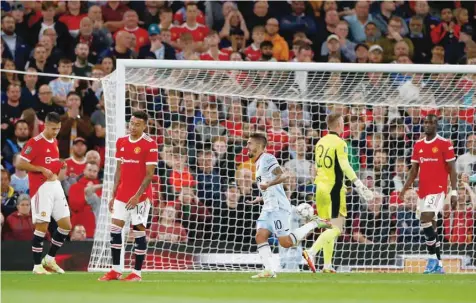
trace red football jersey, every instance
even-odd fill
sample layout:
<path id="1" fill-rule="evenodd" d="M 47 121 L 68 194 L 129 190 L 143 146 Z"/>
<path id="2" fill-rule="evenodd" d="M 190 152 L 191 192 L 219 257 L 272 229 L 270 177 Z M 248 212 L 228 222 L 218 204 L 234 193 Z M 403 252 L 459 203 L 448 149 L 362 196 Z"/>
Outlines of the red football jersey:
<path id="1" fill-rule="evenodd" d="M 146 165 L 157 165 L 158 159 L 158 146 L 156 142 L 146 134 L 142 134 L 144 135 L 136 141 L 132 141 L 129 136 L 119 138 L 116 143 L 116 159 L 121 161 L 121 166 L 120 179 L 115 198 L 120 201 L 126 203 L 136 194 L 139 189 L 142 182 L 146 175 Z M 152 202 L 152 187 L 151 183 L 144 193 L 140 198 L 141 202 L 149 198 Z"/>
<path id="2" fill-rule="evenodd" d="M 203 42 L 206 36 L 208 35 L 209 31 L 208 27 L 204 25 L 200 24 L 197 23 L 195 27 L 193 28 L 188 27 L 186 23 L 183 24 L 179 26 L 175 26 L 171 28 L 171 40 L 173 41 L 177 41 L 180 37 L 182 33 L 189 32 L 191 33 L 194 41 L 197 42 Z"/>
<path id="3" fill-rule="evenodd" d="M 244 53 L 246 57 L 249 61 L 259 61 L 261 57 L 261 51 L 259 47 L 258 48 L 253 45 L 255 44 L 251 44 L 251 45 L 246 48 L 245 47 Z"/>
<path id="4" fill-rule="evenodd" d="M 205 61 L 215 61 L 215 60 L 212 55 L 210 50 L 206 52 L 201 54 L 200 56 L 200 60 Z M 218 61 L 228 61 L 229 59 L 229 55 L 221 51 L 219 51 L 218 56 Z"/>
<path id="5" fill-rule="evenodd" d="M 149 38 L 148 31 L 142 28 L 138 27 L 134 29 L 130 30 L 124 27 L 116 32 L 113 37 L 115 41 L 117 34 L 121 31 L 126 31 L 132 34 L 136 37 L 136 42 L 135 51 L 139 53 L 140 48 L 148 44 L 149 42 Z"/>
<path id="6" fill-rule="evenodd" d="M 66 159 L 65 162 L 67 166 L 67 170 L 66 175 L 69 176 L 72 174 L 78 176 L 82 174 L 83 174 L 85 168 L 87 163 L 85 157 L 82 161 L 78 161 L 74 160 L 72 157 Z"/>
<path id="7" fill-rule="evenodd" d="M 452 161 L 456 159 L 452 143 L 438 135 L 430 141 L 423 139 L 417 141 L 414 146 L 411 162 L 419 163 L 420 168 L 419 175 L 419 185 L 418 194 L 420 198 L 424 198 L 426 196 L 432 194 L 438 194 L 447 191 L 449 174 L 446 162 Z"/>
<path id="8" fill-rule="evenodd" d="M 59 174 L 60 170 L 63 165 L 59 158 L 59 151 L 57 141 L 56 139 L 48 140 L 40 133 L 39 135 L 28 140 L 21 153 L 21 158 L 33 165 L 47 168 L 55 174 Z M 30 192 L 30 196 L 34 196 L 42 184 L 47 180 L 41 172 L 28 172 Z"/>

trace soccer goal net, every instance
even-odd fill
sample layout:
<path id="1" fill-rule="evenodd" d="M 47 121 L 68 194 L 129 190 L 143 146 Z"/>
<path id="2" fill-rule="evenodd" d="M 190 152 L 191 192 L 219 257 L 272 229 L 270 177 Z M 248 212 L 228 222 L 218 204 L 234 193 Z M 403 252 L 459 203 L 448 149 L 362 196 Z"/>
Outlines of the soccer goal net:
<path id="1" fill-rule="evenodd" d="M 424 236 L 415 217 L 418 185 L 418 180 L 401 201 L 397 197 L 408 175 L 412 145 L 423 136 L 423 118 L 430 113 L 440 117 L 438 134 L 452 141 L 459 160 L 469 149 L 476 150 L 475 139 L 467 140 L 474 130 L 474 97 L 476 66 L 465 66 L 291 63 L 119 60 L 117 70 L 103 81 L 107 127 L 103 199 L 88 270 L 99 271 L 110 269 L 110 215 L 107 209 L 113 183 L 115 142 L 118 137 L 126 135 L 128 122 L 133 111 L 146 110 L 150 118 L 147 132 L 159 143 L 159 161 L 153 182 L 154 196 L 147 226 L 148 249 L 144 268 L 151 271 L 170 270 L 223 270 L 232 271 L 255 270 L 261 268 L 254 238 L 256 221 L 259 216 L 261 206 L 247 203 L 259 194 L 254 181 L 255 168 L 247 153 L 246 142 L 251 132 L 266 132 L 269 143 L 266 151 L 274 155 L 291 176 L 285 187 L 291 204 L 296 206 L 302 203 L 314 204 L 314 145 L 327 132 L 325 118 L 329 112 L 341 112 L 345 118 L 345 130 L 342 136 L 347 141 L 350 163 L 363 182 L 375 192 L 375 199 L 365 204 L 349 185 L 346 198 L 348 214 L 344 229 L 335 246 L 333 264 L 340 271 L 423 272 L 427 255 Z M 457 166 L 460 177 L 457 211 L 441 213 L 438 223 L 439 244 L 442 248 L 443 262 L 448 272 L 476 272 L 473 208 L 476 204 L 473 184 L 468 177 L 476 168 L 467 166 L 468 161 L 460 161 Z M 273 236 L 268 240 L 274 249 L 274 265 L 284 271 L 307 270 L 300 253 L 303 248 L 310 247 L 321 231 L 317 229 L 297 247 L 283 250 Z M 126 270 L 134 267 L 133 239 L 125 229 L 123 263 Z M 316 264 L 323 265 L 322 255 L 317 255 Z M 299 218 L 293 217 L 293 226 L 299 226 Z"/>

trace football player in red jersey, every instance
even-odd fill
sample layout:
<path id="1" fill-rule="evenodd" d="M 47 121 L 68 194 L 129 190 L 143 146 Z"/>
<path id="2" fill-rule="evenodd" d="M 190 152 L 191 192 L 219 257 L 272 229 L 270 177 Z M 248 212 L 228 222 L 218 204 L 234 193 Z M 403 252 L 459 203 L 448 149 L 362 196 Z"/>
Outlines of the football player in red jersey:
<path id="1" fill-rule="evenodd" d="M 21 153 L 20 159 L 17 164 L 17 168 L 28 172 L 30 188 L 30 194 L 32 198 L 31 208 L 33 224 L 35 225 L 35 229 L 32 242 L 32 246 L 34 265 L 33 273 L 38 274 L 51 274 L 50 271 L 63 274 L 64 270 L 59 267 L 56 263 L 55 258 L 56 253 L 63 244 L 71 229 L 70 212 L 68 204 L 62 187 L 60 181 L 64 176 L 66 169 L 65 165 L 59 158 L 59 153 L 58 144 L 56 139 L 61 127 L 60 116 L 53 112 L 46 115 L 44 131 L 35 137 L 30 139 L 25 145 Z M 42 260 L 43 242 L 51 217 L 53 217 L 59 226 L 53 235 L 49 252 Z"/>
<path id="2" fill-rule="evenodd" d="M 141 281 L 141 270 L 147 249 L 146 234 L 146 224 L 151 205 L 152 193 L 151 183 L 158 160 L 158 147 L 156 141 L 144 133 L 147 127 L 148 117 L 147 113 L 142 111 L 135 111 L 132 116 L 129 126 L 130 135 L 117 139 L 116 146 L 116 167 L 112 197 L 108 206 L 112 214 L 111 235 L 112 270 L 99 279 L 100 281 L 121 280 L 120 258 L 122 247 L 122 229 L 129 216 L 133 226 L 135 242 L 134 250 L 135 258 L 135 266 L 133 272 L 122 280 L 129 281 Z"/>
<path id="3" fill-rule="evenodd" d="M 452 143 L 448 140 L 437 135 L 438 123 L 438 117 L 433 114 L 428 114 L 424 121 L 424 132 L 426 136 L 414 144 L 411 162 L 412 166 L 409 176 L 400 194 L 400 199 L 403 199 L 405 192 L 413 183 L 417 176 L 419 176 L 419 181 L 418 192 L 419 198 L 417 210 L 423 231 L 425 235 L 427 248 L 430 256 L 426 267 L 424 273 L 444 273 L 441 260 L 440 244 L 437 233 L 436 226 L 436 222 L 438 218 L 438 214 L 443 210 L 446 192 L 448 187 L 448 172 L 450 176 L 451 186 L 451 207 L 454 209 L 457 203 L 457 175 L 455 167 L 455 155 Z"/>

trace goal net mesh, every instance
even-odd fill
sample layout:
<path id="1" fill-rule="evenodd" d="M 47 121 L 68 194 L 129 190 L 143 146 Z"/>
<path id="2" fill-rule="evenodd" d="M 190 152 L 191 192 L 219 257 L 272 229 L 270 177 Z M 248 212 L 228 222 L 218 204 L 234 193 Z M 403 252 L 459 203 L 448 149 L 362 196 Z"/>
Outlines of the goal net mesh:
<path id="1" fill-rule="evenodd" d="M 140 68 L 126 68 L 125 78 L 126 88 L 125 117 L 116 115 L 116 73 L 103 80 L 107 126 L 107 147 L 102 208 L 98 220 L 89 270 L 99 271 L 111 268 L 108 202 L 113 184 L 115 143 L 119 134 L 127 134 L 127 129 L 119 129 L 136 109 L 146 110 L 151 117 L 147 131 L 159 144 L 159 163 L 153 183 L 154 199 L 147 226 L 148 249 L 144 270 L 254 270 L 262 268 L 254 240 L 255 222 L 259 216 L 261 206 L 246 203 L 259 195 L 254 180 L 255 167 L 247 155 L 246 142 L 250 133 L 258 131 L 267 133 L 269 144 L 267 149 L 291 175 L 285 189 L 293 206 L 306 202 L 314 206 L 314 147 L 319 138 L 327 133 L 325 119 L 328 112 L 341 112 L 345 118 L 345 131 L 342 136 L 348 144 L 350 163 L 363 182 L 375 192 L 375 199 L 365 204 L 349 185 L 346 198 L 348 214 L 344 229 L 335 246 L 333 263 L 339 271 L 367 271 L 422 272 L 426 261 L 426 249 L 424 236 L 415 217 L 418 181 L 401 202 L 397 197 L 408 174 L 413 143 L 423 136 L 423 117 L 433 112 L 441 118 L 439 135 L 452 140 L 459 157 L 466 152 L 468 135 L 474 131 L 474 75 L 356 72 L 219 70 Z M 472 205 L 474 185 L 463 175 L 458 198 L 458 211 L 440 216 L 438 228 L 446 271 L 453 272 L 475 272 L 474 226 Z M 274 252 L 274 265 L 284 271 L 307 270 L 300 253 L 303 248 L 310 247 L 321 231 L 316 230 L 296 248 L 282 249 L 273 235 L 269 240 Z M 124 268 L 131 269 L 134 263 L 133 240 L 126 227 L 124 238 Z M 321 266 L 324 258 L 319 254 L 315 262 Z M 293 216 L 293 228 L 302 223 Z"/>

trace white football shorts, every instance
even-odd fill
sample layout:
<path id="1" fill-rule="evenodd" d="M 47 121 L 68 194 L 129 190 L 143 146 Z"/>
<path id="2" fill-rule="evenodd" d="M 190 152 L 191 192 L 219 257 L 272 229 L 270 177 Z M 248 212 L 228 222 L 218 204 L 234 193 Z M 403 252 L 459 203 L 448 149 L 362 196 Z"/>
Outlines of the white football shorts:
<path id="1" fill-rule="evenodd" d="M 435 215 L 435 220 L 437 220 L 438 216 L 439 213 L 443 210 L 445 202 L 445 193 L 441 192 L 443 193 L 436 194 L 432 194 L 428 195 L 421 199 L 418 199 L 418 202 L 416 216 L 417 219 L 420 219 L 420 214 L 424 212 L 433 212 Z"/>
<path id="2" fill-rule="evenodd" d="M 47 181 L 41 185 L 36 193 L 32 198 L 31 202 L 32 220 L 34 224 L 41 221 L 46 222 L 50 222 L 52 216 L 56 222 L 57 221 L 66 217 L 70 217 L 70 209 L 63 189 L 59 180 Z"/>
<path id="3" fill-rule="evenodd" d="M 134 209 L 128 210 L 126 208 L 126 202 L 119 201 L 115 199 L 113 207 L 112 218 L 115 219 L 121 220 L 125 222 L 131 217 L 131 222 L 133 226 L 142 224 L 142 225 L 146 226 L 149 213 L 151 206 L 149 200 L 138 203 Z"/>
<path id="4" fill-rule="evenodd" d="M 289 211 L 281 210 L 275 211 L 262 211 L 257 221 L 256 226 L 257 230 L 260 229 L 266 229 L 275 234 L 278 238 L 280 237 L 289 235 L 291 231 L 291 214 Z"/>

